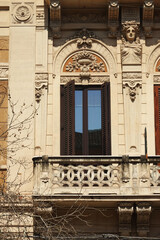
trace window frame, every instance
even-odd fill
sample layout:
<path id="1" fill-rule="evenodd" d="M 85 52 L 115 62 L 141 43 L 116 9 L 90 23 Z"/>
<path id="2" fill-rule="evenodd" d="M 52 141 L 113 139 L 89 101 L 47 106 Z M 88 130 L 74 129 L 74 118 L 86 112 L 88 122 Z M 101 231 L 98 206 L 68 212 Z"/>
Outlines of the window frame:
<path id="1" fill-rule="evenodd" d="M 102 135 L 102 149 L 101 154 L 97 154 L 100 155 L 111 155 L 111 134 L 110 113 L 110 84 L 109 82 L 105 82 L 104 84 L 98 85 L 75 85 L 74 81 L 71 81 L 65 85 L 61 85 L 61 155 L 75 155 L 75 101 L 75 91 L 78 90 L 82 90 L 83 92 L 83 124 L 82 145 L 82 155 L 89 155 L 89 150 L 88 145 L 89 147 L 88 138 L 88 94 L 88 90 L 101 90 L 101 119 L 102 125 L 101 123 Z M 74 109 L 72 114 L 73 115 L 69 117 L 72 119 L 72 123 L 69 122 L 67 123 L 72 125 L 72 132 L 67 135 L 71 137 L 66 137 L 65 136 L 64 131 L 65 111 L 65 104 L 69 103 L 69 95 L 67 100 L 64 96 L 64 90 L 66 86 L 72 83 L 73 91 L 72 95 L 74 99 L 71 101 L 73 101 Z M 68 146 L 63 146 L 69 144 L 64 142 L 66 138 L 68 138 L 68 142 L 72 137 L 72 142 L 71 151 L 70 151 Z M 72 108 L 73 110 L 73 106 L 69 106 L 68 108 Z M 105 109 L 104 113 L 103 114 L 103 109 Z M 104 85 L 104 92 L 103 89 L 103 85 Z M 74 127 L 74 132 L 73 129 L 73 125 Z M 106 94 L 104 93 L 106 90 Z M 105 122 L 104 124 L 102 123 Z"/>

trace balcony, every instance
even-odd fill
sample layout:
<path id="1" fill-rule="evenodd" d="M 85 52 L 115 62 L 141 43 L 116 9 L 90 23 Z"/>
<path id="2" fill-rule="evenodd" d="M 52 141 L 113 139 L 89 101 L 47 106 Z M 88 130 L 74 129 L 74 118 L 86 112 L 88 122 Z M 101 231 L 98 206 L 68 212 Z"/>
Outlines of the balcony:
<path id="1" fill-rule="evenodd" d="M 129 196 L 133 199 L 138 197 L 139 200 L 142 196 L 142 200 L 149 199 L 159 199 L 160 193 L 160 157 L 156 156 L 145 158 L 145 156 L 136 156 L 132 157 L 128 156 L 117 157 L 111 156 L 68 156 L 54 157 L 42 156 L 42 157 L 33 157 L 34 169 L 34 184 L 33 197 L 49 197 L 54 198 L 75 197 L 80 196 L 83 198 L 102 198 L 107 196 L 111 198 L 125 198 L 125 196 Z"/>

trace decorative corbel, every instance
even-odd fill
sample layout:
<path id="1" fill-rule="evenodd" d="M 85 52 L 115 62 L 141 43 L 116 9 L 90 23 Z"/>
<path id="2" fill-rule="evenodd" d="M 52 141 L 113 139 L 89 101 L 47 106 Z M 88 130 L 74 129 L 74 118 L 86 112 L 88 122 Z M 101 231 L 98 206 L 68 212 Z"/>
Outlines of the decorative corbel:
<path id="1" fill-rule="evenodd" d="M 41 99 L 42 94 L 43 96 L 43 89 L 48 89 L 48 74 L 46 73 L 37 73 L 35 79 L 35 99 L 37 103 L 40 103 Z"/>
<path id="2" fill-rule="evenodd" d="M 119 7 L 118 0 L 114 0 L 110 1 L 108 9 L 108 24 L 110 32 L 109 35 L 111 37 L 117 37 L 117 32 L 119 24 Z"/>
<path id="3" fill-rule="evenodd" d="M 137 203 L 136 209 L 137 217 L 137 229 L 138 235 L 142 237 L 146 237 L 148 235 L 149 231 L 149 223 L 151 211 L 151 204 L 148 202 L 141 202 Z"/>
<path id="4" fill-rule="evenodd" d="M 152 35 L 153 20 L 154 14 L 154 5 L 153 0 L 146 0 L 144 1 L 143 10 L 143 26 L 146 38 L 147 37 L 151 37 Z"/>
<path id="5" fill-rule="evenodd" d="M 127 202 L 121 202 L 118 207 L 119 217 L 119 231 L 121 234 L 122 235 L 130 235 L 131 231 L 131 220 L 134 209 L 133 207 L 133 203 Z"/>
<path id="6" fill-rule="evenodd" d="M 128 87 L 129 93 L 130 98 L 132 102 L 134 102 L 136 98 L 136 96 L 138 93 L 137 89 L 140 88 L 142 88 L 142 83 L 139 81 L 129 80 L 131 81 L 124 81 L 123 84 L 123 88 L 124 88 Z"/>
<path id="7" fill-rule="evenodd" d="M 53 37 L 56 38 L 60 38 L 61 36 L 61 31 L 60 33 L 61 27 L 61 6 L 59 0 L 50 0 L 50 26 L 52 30 L 53 34 Z"/>

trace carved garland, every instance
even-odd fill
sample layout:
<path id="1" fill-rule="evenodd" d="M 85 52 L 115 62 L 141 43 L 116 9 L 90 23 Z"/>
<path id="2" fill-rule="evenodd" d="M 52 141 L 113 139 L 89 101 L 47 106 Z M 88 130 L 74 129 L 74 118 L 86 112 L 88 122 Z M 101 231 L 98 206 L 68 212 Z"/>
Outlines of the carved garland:
<path id="1" fill-rule="evenodd" d="M 79 72 L 77 71 L 84 72 L 105 72 L 105 65 L 103 61 L 98 59 L 99 58 L 95 55 L 87 51 L 83 51 L 81 52 L 76 54 L 72 57 L 71 58 L 65 66 L 64 69 L 64 73 L 65 71 L 70 72 Z"/>

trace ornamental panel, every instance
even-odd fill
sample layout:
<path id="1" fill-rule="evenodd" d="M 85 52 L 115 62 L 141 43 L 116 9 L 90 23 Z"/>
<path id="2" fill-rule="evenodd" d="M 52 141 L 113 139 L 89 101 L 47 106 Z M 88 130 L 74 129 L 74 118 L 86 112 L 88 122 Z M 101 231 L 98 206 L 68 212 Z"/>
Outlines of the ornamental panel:
<path id="1" fill-rule="evenodd" d="M 88 51 L 87 51 L 83 50 L 85 51 L 79 52 L 75 54 L 67 60 L 63 68 L 63 72 L 98 72 L 107 72 L 107 67 L 102 59 L 98 56 Z"/>

